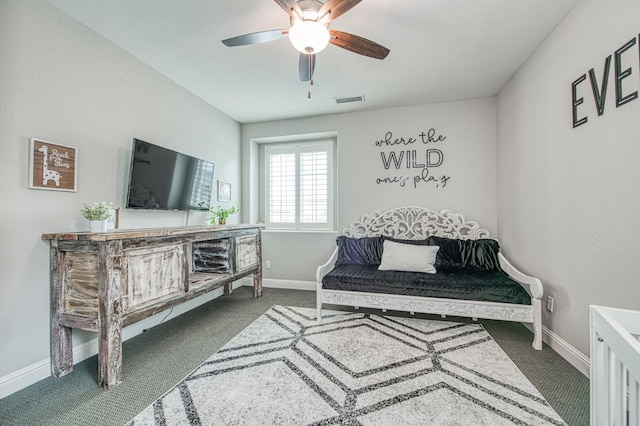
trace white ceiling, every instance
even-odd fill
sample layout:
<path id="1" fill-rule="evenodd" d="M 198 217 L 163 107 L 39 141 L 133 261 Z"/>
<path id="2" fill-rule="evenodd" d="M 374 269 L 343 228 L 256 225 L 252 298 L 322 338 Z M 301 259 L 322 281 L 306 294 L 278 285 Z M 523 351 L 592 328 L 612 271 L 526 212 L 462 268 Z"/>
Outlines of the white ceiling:
<path id="1" fill-rule="evenodd" d="M 287 39 L 254 45 L 229 48 L 220 43 L 222 39 L 258 31 L 289 27 L 289 17 L 273 0 L 48 0 L 50 3 L 241 123 L 245 123 L 492 96 L 496 94 L 579 0 L 365 0 L 329 24 L 331 28 L 362 36 L 391 49 L 389 56 L 382 61 L 362 56 L 331 45 L 318 54 L 311 100 L 307 96 L 309 84 L 300 82 L 298 74 L 298 54 Z M 335 98 L 364 95 L 365 102 L 336 105 Z"/>

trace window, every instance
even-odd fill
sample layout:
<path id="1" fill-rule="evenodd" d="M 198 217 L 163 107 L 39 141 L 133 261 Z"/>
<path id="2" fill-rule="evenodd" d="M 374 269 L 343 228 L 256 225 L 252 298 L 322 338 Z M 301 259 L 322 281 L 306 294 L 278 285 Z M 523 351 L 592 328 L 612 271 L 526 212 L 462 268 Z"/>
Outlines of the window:
<path id="1" fill-rule="evenodd" d="M 334 169 L 333 140 L 286 144 L 267 144 L 264 149 L 265 191 L 265 207 L 264 214 L 267 227 L 273 229 L 322 230 L 333 230 L 334 205 L 333 201 L 334 183 L 333 171 Z"/>

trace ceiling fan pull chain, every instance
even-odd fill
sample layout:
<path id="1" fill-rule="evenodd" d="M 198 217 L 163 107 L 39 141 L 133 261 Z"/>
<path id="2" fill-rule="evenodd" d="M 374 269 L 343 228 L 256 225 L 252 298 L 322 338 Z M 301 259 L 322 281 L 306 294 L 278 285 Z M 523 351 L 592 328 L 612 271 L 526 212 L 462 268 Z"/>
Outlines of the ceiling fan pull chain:
<path id="1" fill-rule="evenodd" d="M 312 78 L 311 80 L 310 78 L 309 82 L 309 86 L 308 97 L 310 100 L 311 96 L 311 85 L 312 87 L 314 83 Z"/>
<path id="2" fill-rule="evenodd" d="M 313 84 L 313 76 L 312 78 L 313 73 L 312 62 L 312 58 L 311 53 L 312 55 L 312 50 L 309 49 L 311 48 L 307 48 L 308 52 L 308 66 L 307 68 L 309 72 L 309 86 L 308 97 L 310 100 L 311 96 L 311 87 Z"/>

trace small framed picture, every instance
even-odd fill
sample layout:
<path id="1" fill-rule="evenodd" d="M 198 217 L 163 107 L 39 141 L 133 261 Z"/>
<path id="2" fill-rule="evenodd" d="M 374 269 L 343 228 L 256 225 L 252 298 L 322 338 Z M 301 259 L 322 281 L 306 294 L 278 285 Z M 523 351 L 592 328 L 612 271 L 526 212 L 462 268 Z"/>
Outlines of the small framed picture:
<path id="1" fill-rule="evenodd" d="M 63 191 L 77 192 L 77 163 L 78 149 L 74 147 L 58 144 L 35 138 L 31 138 L 29 152 L 29 182 L 28 187 L 31 189 L 37 189 Z"/>
<path id="2" fill-rule="evenodd" d="M 218 183 L 218 201 L 231 201 L 231 183 L 219 180 Z"/>

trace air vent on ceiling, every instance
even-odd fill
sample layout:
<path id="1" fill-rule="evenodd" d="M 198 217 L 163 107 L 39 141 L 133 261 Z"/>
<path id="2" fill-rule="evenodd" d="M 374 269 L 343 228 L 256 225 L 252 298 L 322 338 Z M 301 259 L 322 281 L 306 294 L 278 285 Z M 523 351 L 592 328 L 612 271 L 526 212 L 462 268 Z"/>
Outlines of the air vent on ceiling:
<path id="1" fill-rule="evenodd" d="M 356 102 L 362 102 L 365 100 L 364 95 L 360 95 L 356 96 L 336 98 L 335 99 L 336 103 L 338 104 Z"/>

